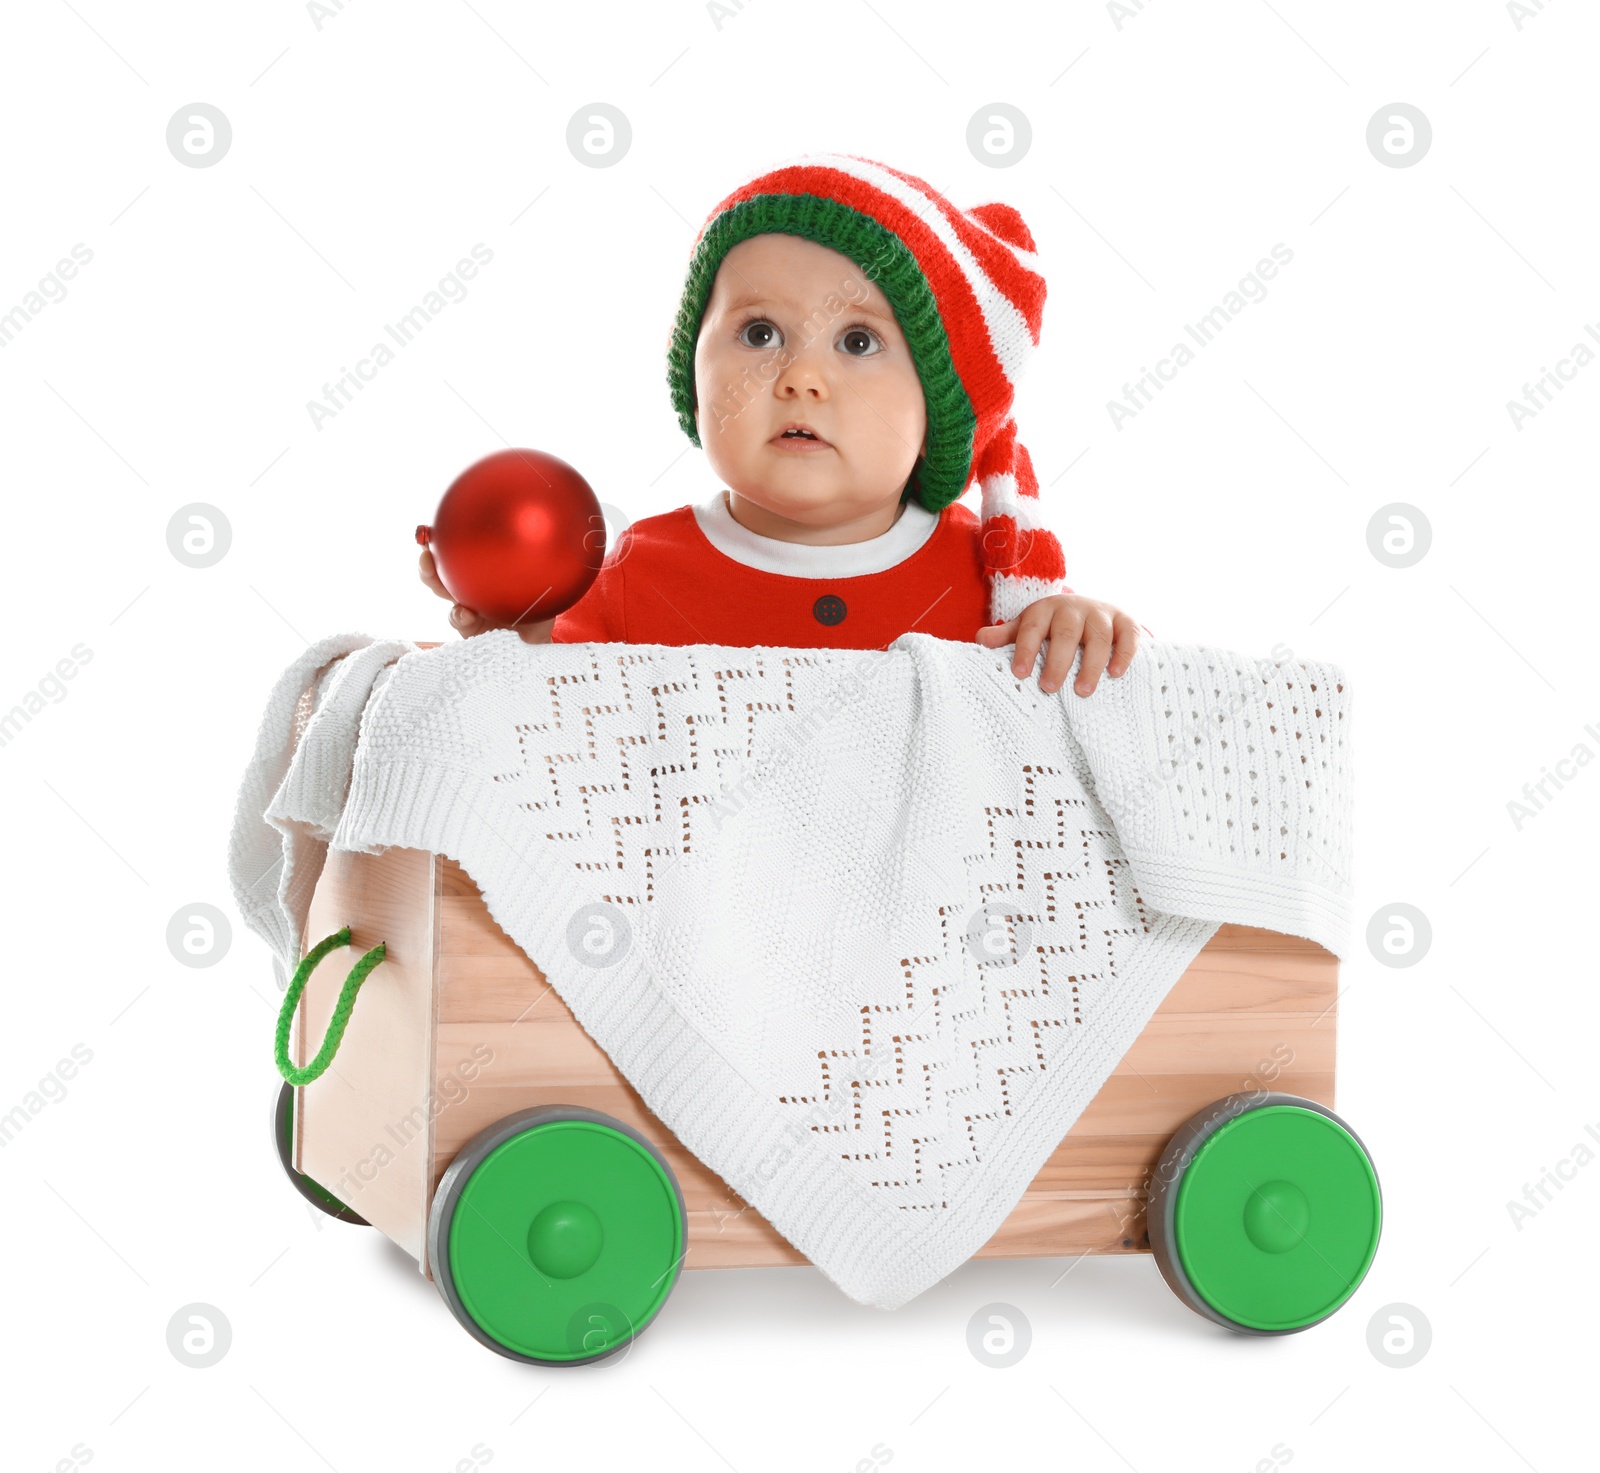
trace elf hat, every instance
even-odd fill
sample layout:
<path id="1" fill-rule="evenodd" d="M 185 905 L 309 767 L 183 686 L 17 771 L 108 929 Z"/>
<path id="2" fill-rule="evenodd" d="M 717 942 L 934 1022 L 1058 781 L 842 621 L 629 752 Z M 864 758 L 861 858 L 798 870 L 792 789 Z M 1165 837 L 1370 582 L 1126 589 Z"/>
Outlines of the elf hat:
<path id="1" fill-rule="evenodd" d="M 976 477 L 981 487 L 982 551 L 991 583 L 991 618 L 1006 622 L 1036 599 L 1064 590 L 1064 558 L 1056 535 L 1036 523 L 1039 484 L 1011 413 L 1015 384 L 1039 340 L 1046 288 L 1030 233 L 1016 208 L 995 201 L 961 210 L 921 179 L 854 154 L 801 155 L 751 179 L 716 204 L 694 242 L 680 306 L 667 344 L 668 382 L 681 427 L 696 446 L 694 358 L 700 325 L 718 267 L 728 250 L 748 237 L 769 232 L 799 235 L 846 255 L 884 292 L 904 334 L 924 392 L 928 423 L 926 452 L 913 475 L 913 489 L 923 507 L 936 513 L 961 496 Z"/>

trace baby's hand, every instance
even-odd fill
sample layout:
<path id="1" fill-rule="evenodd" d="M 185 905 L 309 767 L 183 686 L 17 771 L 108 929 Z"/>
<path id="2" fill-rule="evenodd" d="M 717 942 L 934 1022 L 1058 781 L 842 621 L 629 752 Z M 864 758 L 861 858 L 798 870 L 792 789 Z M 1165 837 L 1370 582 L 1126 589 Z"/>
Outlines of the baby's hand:
<path id="1" fill-rule="evenodd" d="M 1079 696 L 1091 695 L 1110 656 L 1109 673 L 1116 678 L 1126 672 L 1137 648 L 1139 626 L 1126 614 L 1111 605 L 1075 594 L 1048 596 L 1029 605 L 1016 618 L 978 630 L 977 641 L 987 647 L 1000 647 L 1015 640 L 1016 650 L 1012 665 L 1013 675 L 1024 676 L 1031 670 L 1042 642 L 1049 640 L 1049 649 L 1039 676 L 1040 691 L 1050 693 L 1061 689 L 1081 641 L 1085 652 L 1074 687 Z"/>
<path id="2" fill-rule="evenodd" d="M 498 628 L 513 627 L 525 643 L 551 643 L 555 618 L 509 626 L 494 624 L 467 606 L 456 603 L 438 576 L 431 548 L 424 547 L 419 557 L 419 571 L 422 581 L 439 596 L 452 601 L 453 606 L 450 612 L 450 622 L 464 638 Z"/>

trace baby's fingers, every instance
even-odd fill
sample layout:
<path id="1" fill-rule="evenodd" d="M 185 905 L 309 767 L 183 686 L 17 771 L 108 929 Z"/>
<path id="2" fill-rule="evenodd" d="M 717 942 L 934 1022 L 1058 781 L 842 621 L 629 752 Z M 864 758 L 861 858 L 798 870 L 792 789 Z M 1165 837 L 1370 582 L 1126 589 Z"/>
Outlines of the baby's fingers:
<path id="1" fill-rule="evenodd" d="M 1059 614 L 1049 630 L 1049 647 L 1039 678 L 1039 689 L 1046 694 L 1057 692 L 1064 685 L 1077 653 L 1077 635 L 1081 626 L 1078 621 L 1068 619 Z"/>
<path id="2" fill-rule="evenodd" d="M 1052 621 L 1047 606 L 1045 612 L 1034 614 L 1031 609 L 1024 612 L 1019 618 L 1012 672 L 1019 677 L 1026 677 L 1033 669 L 1042 643 L 1052 632 Z"/>
<path id="3" fill-rule="evenodd" d="M 423 582 L 437 595 L 453 603 L 449 616 L 451 624 L 465 637 L 469 637 L 487 627 L 486 622 L 477 612 L 466 606 L 454 602 L 453 596 L 443 584 L 438 575 L 434 559 L 430 549 L 424 548 L 419 557 L 419 574 Z"/>
<path id="4" fill-rule="evenodd" d="M 1126 672 L 1131 664 L 1139 644 L 1139 627 L 1131 617 L 1119 611 L 1114 618 L 1115 640 L 1115 650 L 1107 672 L 1115 677 L 1119 677 Z"/>
<path id="5" fill-rule="evenodd" d="M 1094 692 L 1112 650 L 1114 626 L 1112 620 L 1101 611 L 1095 610 L 1090 613 L 1084 622 L 1082 639 L 1083 653 L 1075 688 L 1079 695 L 1086 696 Z"/>
<path id="6" fill-rule="evenodd" d="M 438 575 L 431 549 L 424 547 L 419 556 L 419 575 L 424 583 L 439 596 L 449 599 L 453 597 L 444 586 Z"/>

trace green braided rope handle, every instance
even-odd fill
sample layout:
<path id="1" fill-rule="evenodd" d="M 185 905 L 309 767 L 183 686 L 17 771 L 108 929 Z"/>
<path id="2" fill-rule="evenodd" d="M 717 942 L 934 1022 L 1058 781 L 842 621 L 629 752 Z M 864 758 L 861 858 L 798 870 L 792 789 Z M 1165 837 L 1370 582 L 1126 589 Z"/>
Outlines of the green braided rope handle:
<path id="1" fill-rule="evenodd" d="M 330 951 L 350 944 L 351 932 L 347 926 L 317 944 L 298 965 L 286 992 L 278 1019 L 275 1043 L 276 1064 L 281 1075 L 292 1086 L 304 1086 L 321 1076 L 329 1066 L 341 1042 L 353 1008 L 356 994 L 368 974 L 385 958 L 386 944 L 381 942 L 362 956 L 353 966 L 343 985 L 322 1044 L 314 1058 L 304 1067 L 291 1064 L 288 1048 L 291 1025 L 300 998 L 312 971 Z"/>

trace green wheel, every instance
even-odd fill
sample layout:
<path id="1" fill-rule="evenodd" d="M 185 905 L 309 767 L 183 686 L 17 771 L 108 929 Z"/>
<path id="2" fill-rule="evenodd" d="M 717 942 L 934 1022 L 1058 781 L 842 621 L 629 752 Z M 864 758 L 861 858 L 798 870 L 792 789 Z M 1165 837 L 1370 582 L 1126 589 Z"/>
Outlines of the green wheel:
<path id="1" fill-rule="evenodd" d="M 293 1166 L 293 1116 L 296 1090 L 284 1082 L 277 1097 L 273 1120 L 274 1144 L 283 1169 L 299 1193 L 326 1214 L 338 1220 L 364 1226 L 370 1224 L 356 1212 L 308 1176 L 295 1170 Z"/>
<path id="2" fill-rule="evenodd" d="M 1231 1095 L 1197 1112 L 1174 1135 L 1156 1166 L 1148 1206 L 1149 1237 L 1157 1265 L 1176 1294 L 1196 1312 L 1230 1329 L 1251 1334 L 1290 1334 L 1328 1318 L 1355 1292 L 1371 1265 L 1381 1233 L 1382 1205 L 1379 1181 L 1364 1144 L 1336 1113 L 1315 1101 L 1282 1092 Z"/>
<path id="3" fill-rule="evenodd" d="M 435 1283 L 458 1320 L 481 1344 L 511 1359 L 549 1366 L 588 1364 L 617 1354 L 652 1322 L 676 1283 L 686 1249 L 686 1221 L 682 1196 L 671 1167 L 644 1135 L 608 1115 L 576 1106 L 540 1106 L 513 1113 L 478 1134 L 456 1156 L 438 1184 L 429 1218 L 426 1246 Z"/>

